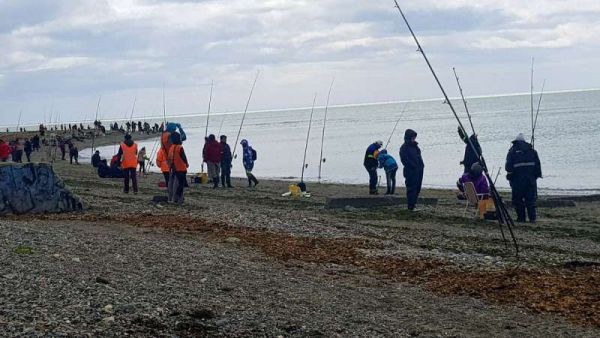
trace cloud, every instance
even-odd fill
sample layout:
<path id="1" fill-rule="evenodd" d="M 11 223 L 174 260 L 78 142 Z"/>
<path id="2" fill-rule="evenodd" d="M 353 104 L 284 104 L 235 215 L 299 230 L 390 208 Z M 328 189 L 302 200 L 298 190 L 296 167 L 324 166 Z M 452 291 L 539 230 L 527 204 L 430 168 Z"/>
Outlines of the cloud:
<path id="1" fill-rule="evenodd" d="M 315 90 L 322 90 L 335 74 L 339 87 L 333 103 L 345 103 L 438 96 L 409 35 L 391 1 L 335 0 L 207 0 L 203 1 L 145 0 L 47 0 L 40 2 L 6 0 L 0 3 L 0 71 L 3 87 L 0 97 L 5 103 L 2 109 L 11 110 L 27 101 L 28 110 L 39 112 L 51 102 L 65 111 L 63 116 L 77 116 L 103 93 L 107 103 L 107 115 L 120 115 L 120 106 L 128 106 L 133 95 L 140 96 L 140 110 L 152 113 L 160 104 L 155 97 L 166 85 L 175 113 L 191 113 L 206 105 L 207 83 L 216 80 L 215 110 L 235 109 L 243 105 L 255 70 L 263 70 L 253 109 L 306 105 Z M 577 75 L 580 86 L 597 87 L 595 74 L 584 70 L 600 66 L 595 62 L 596 37 L 600 31 L 600 2 L 589 0 L 560 1 L 556 0 L 479 0 L 408 0 L 400 2 L 443 79 L 452 65 L 458 65 L 467 76 L 473 73 L 471 86 L 477 95 L 521 91 L 521 72 L 526 77 L 529 57 L 538 55 L 540 71 L 547 70 L 563 83 L 576 83 L 570 78 Z M 574 65 L 569 70 L 554 65 L 561 63 Z"/>

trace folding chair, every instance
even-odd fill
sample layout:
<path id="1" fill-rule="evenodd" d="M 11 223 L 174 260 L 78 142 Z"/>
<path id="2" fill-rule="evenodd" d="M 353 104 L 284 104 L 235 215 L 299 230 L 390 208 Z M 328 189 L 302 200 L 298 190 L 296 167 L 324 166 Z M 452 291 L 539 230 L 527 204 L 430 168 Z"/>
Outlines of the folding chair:
<path id="1" fill-rule="evenodd" d="M 477 194 L 474 184 L 471 182 L 465 182 L 463 185 L 464 190 L 467 201 L 465 209 L 463 215 L 464 218 L 470 205 L 475 207 L 475 216 L 477 216 L 479 212 L 479 206 L 480 200 L 486 195 L 484 194 Z"/>

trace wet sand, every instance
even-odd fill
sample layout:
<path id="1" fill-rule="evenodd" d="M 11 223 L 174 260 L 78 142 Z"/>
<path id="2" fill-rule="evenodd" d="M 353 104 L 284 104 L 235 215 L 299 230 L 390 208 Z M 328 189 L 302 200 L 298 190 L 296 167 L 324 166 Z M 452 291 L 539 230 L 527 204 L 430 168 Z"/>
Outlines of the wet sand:
<path id="1" fill-rule="evenodd" d="M 0 332 L 14 336 L 27 334 L 115 336 L 127 334 L 139 336 L 437 336 L 566 336 L 596 337 L 600 335 L 600 268 L 592 263 L 600 261 L 600 201 L 580 201 L 575 208 L 540 209 L 539 224 L 519 224 L 514 230 L 522 251 L 517 258 L 511 245 L 506 248 L 496 222 L 478 221 L 463 215 L 464 207 L 450 190 L 424 190 L 423 197 L 439 198 L 439 204 L 412 214 L 403 207 L 388 207 L 369 210 L 347 208 L 337 210 L 325 209 L 326 197 L 366 196 L 366 186 L 308 184 L 312 198 L 282 198 L 289 182 L 263 180 L 257 188 L 247 189 L 245 180 L 234 179 L 234 190 L 191 184 L 184 206 L 152 203 L 153 196 L 167 194 L 158 185 L 162 176 L 154 173 L 140 178 L 140 195 L 123 195 L 121 180 L 100 179 L 90 165 L 72 165 L 58 160 L 53 166 L 69 188 L 83 199 L 86 212 L 73 214 L 12 216 L 0 219 L 2 237 L 0 285 Z M 97 145 L 112 144 L 121 134 L 98 139 Z M 31 248 L 32 253 L 17 253 L 19 244 Z"/>

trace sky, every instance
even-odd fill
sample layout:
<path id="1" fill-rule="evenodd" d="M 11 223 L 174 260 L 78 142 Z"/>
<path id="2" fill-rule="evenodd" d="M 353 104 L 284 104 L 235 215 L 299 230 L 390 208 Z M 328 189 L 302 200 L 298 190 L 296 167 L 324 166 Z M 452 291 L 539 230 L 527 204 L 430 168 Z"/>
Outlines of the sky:
<path id="1" fill-rule="evenodd" d="M 440 97 L 440 93 L 391 0 L 1 0 L 0 8 L 0 125 L 16 124 L 22 110 L 22 124 L 42 122 L 52 117 L 64 121 L 94 118 L 98 99 L 101 95 L 100 115 L 101 119 L 128 118 L 135 97 L 135 116 L 162 115 L 162 88 L 165 92 L 167 114 L 201 114 L 207 111 L 211 81 L 215 81 L 212 111 L 243 111 L 256 72 L 260 73 L 250 110 L 310 106 L 315 93 L 319 94 L 317 104 L 324 105 L 331 80 L 335 78 L 331 104 L 345 104 L 409 100 Z M 548 80 L 546 90 L 568 90 L 600 87 L 600 40 L 600 0 L 399 0 L 401 5 L 450 95 L 457 95 L 451 67 L 457 67 L 466 96 L 529 92 L 531 57 L 536 59 L 536 88 L 540 89 L 543 78 Z"/>

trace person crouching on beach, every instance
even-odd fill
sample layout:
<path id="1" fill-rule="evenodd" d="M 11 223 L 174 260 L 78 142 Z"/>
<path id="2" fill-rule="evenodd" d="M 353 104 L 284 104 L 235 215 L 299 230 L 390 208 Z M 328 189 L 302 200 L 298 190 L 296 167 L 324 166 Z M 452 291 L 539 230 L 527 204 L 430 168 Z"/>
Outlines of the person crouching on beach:
<path id="1" fill-rule="evenodd" d="M 120 146 L 119 151 L 117 155 L 120 160 L 121 165 L 124 175 L 124 193 L 128 195 L 130 187 L 129 185 L 130 179 L 132 184 L 134 194 L 138 194 L 138 186 L 136 169 L 138 164 L 137 160 L 138 150 L 138 145 L 132 140 L 132 136 L 126 133 L 124 141 Z"/>
<path id="2" fill-rule="evenodd" d="M 377 174 L 378 164 L 377 155 L 378 157 L 379 150 L 383 145 L 383 141 L 377 141 L 369 146 L 366 151 L 364 160 L 363 164 L 369 175 L 369 194 L 374 195 L 378 194 L 377 188 L 378 178 Z"/>
<path id="3" fill-rule="evenodd" d="M 182 143 L 181 138 L 179 133 L 175 132 L 172 135 L 173 145 L 169 148 L 168 160 L 171 172 L 168 189 L 169 189 L 169 202 L 173 202 L 179 204 L 184 204 L 184 189 L 187 184 L 186 176 L 189 165 Z"/>
<path id="4" fill-rule="evenodd" d="M 388 154 L 386 149 L 382 149 L 379 153 L 377 157 L 379 164 L 379 168 L 383 168 L 386 174 L 387 188 L 386 195 L 395 195 L 396 179 L 396 174 L 398 169 L 398 165 L 396 161 L 392 156 Z"/>
<path id="5" fill-rule="evenodd" d="M 255 186 L 259 184 L 259 182 L 253 174 L 252 172 L 254 167 L 254 164 L 257 159 L 257 154 L 255 150 L 250 146 L 247 140 L 243 139 L 240 143 L 242 145 L 243 157 L 243 163 L 246 173 L 248 180 L 249 187 L 252 187 L 252 183 Z"/>

